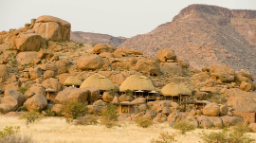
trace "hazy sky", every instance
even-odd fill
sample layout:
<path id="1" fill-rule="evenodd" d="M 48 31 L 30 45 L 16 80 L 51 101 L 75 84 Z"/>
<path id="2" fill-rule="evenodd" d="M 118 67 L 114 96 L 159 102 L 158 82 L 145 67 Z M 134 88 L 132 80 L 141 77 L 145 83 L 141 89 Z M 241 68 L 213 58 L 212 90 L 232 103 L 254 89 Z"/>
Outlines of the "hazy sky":
<path id="1" fill-rule="evenodd" d="M 11 28 L 19 28 L 23 27 L 25 23 L 30 23 L 30 19 L 38 17 L 42 15 L 50 15 L 58 17 L 71 23 L 72 31 L 79 31 L 100 33 L 105 34 L 109 34 L 115 36 L 131 37 L 140 34 L 148 33 L 159 25 L 171 21 L 174 16 L 178 14 L 180 10 L 191 4 L 207 4 L 220 6 L 232 9 L 252 9 L 256 10 L 256 0 L 0 0 L 0 31 L 4 30 L 8 30 Z"/>

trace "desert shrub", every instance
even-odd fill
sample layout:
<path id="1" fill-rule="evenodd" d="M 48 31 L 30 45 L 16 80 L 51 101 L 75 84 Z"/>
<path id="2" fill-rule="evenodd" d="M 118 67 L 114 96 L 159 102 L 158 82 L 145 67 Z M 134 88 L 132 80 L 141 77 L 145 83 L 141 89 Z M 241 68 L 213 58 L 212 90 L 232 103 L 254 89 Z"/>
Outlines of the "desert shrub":
<path id="1" fill-rule="evenodd" d="M 26 120 L 26 122 L 27 124 L 32 123 L 36 121 L 40 120 L 41 117 L 39 112 L 35 110 L 33 111 L 31 111 L 23 114 L 18 118 L 22 120 Z"/>
<path id="2" fill-rule="evenodd" d="M 28 89 L 29 88 L 24 87 L 20 87 L 17 91 L 18 91 L 23 94 L 25 94 Z"/>
<path id="3" fill-rule="evenodd" d="M 76 119 L 79 115 L 83 115 L 87 114 L 89 110 L 87 106 L 82 103 L 76 102 L 70 102 L 63 104 L 62 110 L 63 112 L 71 115 L 73 119 Z"/>
<path id="4" fill-rule="evenodd" d="M 208 134 L 203 131 L 200 134 L 199 132 L 199 137 L 206 143 L 250 143 L 256 140 L 254 139 L 252 139 L 244 134 L 247 132 L 248 128 L 247 126 L 242 124 L 243 123 L 239 123 L 234 126 L 234 127 L 232 131 L 224 130 L 221 132 L 212 132 Z"/>
<path id="5" fill-rule="evenodd" d="M 118 89 L 112 89 L 108 91 L 109 94 L 114 97 L 118 91 Z"/>
<path id="6" fill-rule="evenodd" d="M 159 139 L 153 139 L 152 138 L 151 143 L 172 143 L 178 141 L 176 140 L 175 139 L 175 134 L 170 134 L 167 132 L 163 132 L 162 134 L 161 132 L 158 138 Z"/>
<path id="7" fill-rule="evenodd" d="M 97 43 L 93 43 L 92 46 L 93 48 L 96 44 L 97 46 Z"/>
<path id="8" fill-rule="evenodd" d="M 125 89 L 125 94 L 129 96 L 133 97 L 133 91 L 132 91 L 128 89 L 126 91 Z"/>
<path id="9" fill-rule="evenodd" d="M 57 114 L 53 111 L 50 110 L 52 109 L 47 109 L 46 111 L 45 109 L 45 114 L 43 115 L 48 116 L 55 116 Z"/>
<path id="10" fill-rule="evenodd" d="M 97 117 L 96 117 L 93 115 L 86 115 L 88 116 L 81 117 L 76 120 L 75 125 L 97 125 L 98 124 Z"/>
<path id="11" fill-rule="evenodd" d="M 147 128 L 152 125 L 153 125 L 153 121 L 144 117 L 139 117 L 141 118 L 137 118 L 135 121 L 135 122 L 137 125 L 138 126 L 142 127 L 143 128 Z"/>
<path id="12" fill-rule="evenodd" d="M 101 124 L 107 126 L 105 127 L 110 128 L 116 125 L 117 117 L 118 119 L 118 114 L 116 110 L 117 108 L 117 106 L 113 105 L 107 105 L 106 109 L 102 112 L 102 117 L 103 115 L 101 122 Z"/>
<path id="13" fill-rule="evenodd" d="M 188 122 L 183 121 L 182 122 L 176 123 L 174 126 L 174 128 L 180 130 L 181 134 L 185 134 L 187 132 L 195 129 L 196 127 L 193 125 L 186 123 Z"/>
<path id="14" fill-rule="evenodd" d="M 11 135 L 2 137 L 1 139 L 0 137 L 0 143 L 35 143 L 31 138 L 31 137 L 26 136 L 22 136 L 19 134 L 13 134 Z"/>
<path id="15" fill-rule="evenodd" d="M 20 126 L 13 126 L 15 127 L 11 126 L 7 126 L 2 130 L 4 131 L 0 131 L 0 137 L 8 136 L 9 135 L 18 133 L 20 129 Z"/>

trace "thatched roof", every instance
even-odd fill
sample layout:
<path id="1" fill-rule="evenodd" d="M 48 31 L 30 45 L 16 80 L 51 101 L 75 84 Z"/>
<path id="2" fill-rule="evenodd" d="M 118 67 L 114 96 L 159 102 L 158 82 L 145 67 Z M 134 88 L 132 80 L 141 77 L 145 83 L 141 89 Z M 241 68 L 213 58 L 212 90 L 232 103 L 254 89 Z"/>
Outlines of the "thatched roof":
<path id="1" fill-rule="evenodd" d="M 64 85 L 81 85 L 82 83 L 82 82 L 79 78 L 74 76 L 71 76 L 69 77 L 65 80 Z"/>
<path id="2" fill-rule="evenodd" d="M 132 91 L 141 90 L 145 90 L 149 91 L 156 90 L 150 79 L 145 76 L 137 75 L 133 75 L 129 77 L 121 84 L 121 86 L 119 88 L 120 91 L 123 92 L 128 89 Z"/>
<path id="3" fill-rule="evenodd" d="M 112 83 L 107 77 L 97 74 L 93 75 L 89 77 L 85 80 L 84 81 L 81 85 L 80 88 L 85 88 L 91 86 L 93 86 L 99 88 L 101 90 L 110 90 L 115 88 L 115 87 Z"/>
<path id="4" fill-rule="evenodd" d="M 186 87 L 178 85 L 179 84 L 173 84 L 171 83 L 166 85 L 162 88 L 161 93 L 162 95 L 167 96 L 173 96 L 186 95 L 190 95 L 192 94 L 191 90 Z"/>

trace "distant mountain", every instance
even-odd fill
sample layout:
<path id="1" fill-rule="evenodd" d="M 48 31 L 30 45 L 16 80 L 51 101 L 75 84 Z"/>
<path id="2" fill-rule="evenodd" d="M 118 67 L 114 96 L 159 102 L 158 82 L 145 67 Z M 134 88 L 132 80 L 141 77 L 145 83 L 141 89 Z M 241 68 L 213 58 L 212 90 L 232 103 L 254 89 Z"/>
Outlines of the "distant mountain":
<path id="1" fill-rule="evenodd" d="M 127 39 L 123 37 L 115 37 L 105 34 L 91 33 L 87 32 L 75 31 L 73 32 L 71 32 L 71 40 L 78 42 L 82 42 L 86 44 L 88 44 L 90 45 L 99 43 L 104 44 L 109 44 L 116 47 L 122 43 Z"/>
<path id="2" fill-rule="evenodd" d="M 169 47 L 175 50 L 175 52 L 179 58 L 187 60 L 191 66 L 198 69 L 213 64 L 219 64 L 230 65 L 237 69 L 245 69 L 252 73 L 256 77 L 256 11 L 252 10 L 231 10 L 215 6 L 203 5 L 191 5 L 181 10 L 178 15 L 174 17 L 172 21 L 161 25 L 152 31 L 146 34 L 136 36 L 128 39 L 117 47 L 124 47 L 131 48 L 142 51 L 146 56 L 155 56 L 158 50 Z"/>

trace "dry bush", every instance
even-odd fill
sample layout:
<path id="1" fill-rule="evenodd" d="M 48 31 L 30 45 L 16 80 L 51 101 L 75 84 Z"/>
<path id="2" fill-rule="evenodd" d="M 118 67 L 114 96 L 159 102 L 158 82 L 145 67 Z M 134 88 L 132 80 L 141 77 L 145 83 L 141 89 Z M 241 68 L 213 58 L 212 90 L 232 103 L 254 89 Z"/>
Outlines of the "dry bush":
<path id="1" fill-rule="evenodd" d="M 69 103 L 65 103 L 62 108 L 63 113 L 66 113 L 72 115 L 72 118 L 75 119 L 80 115 L 84 115 L 88 113 L 89 110 L 87 106 L 82 103 L 76 102 L 67 102 Z"/>
<path id="2" fill-rule="evenodd" d="M 1 138 L 0 139 L 0 143 L 34 143 L 36 142 L 32 140 L 31 137 L 26 136 L 22 136 L 18 134 L 12 134 L 14 135 L 5 136 Z"/>
<path id="3" fill-rule="evenodd" d="M 138 118 L 135 120 L 135 122 L 137 125 L 138 126 L 142 127 L 143 128 L 147 128 L 152 125 L 153 125 L 153 121 L 149 119 L 142 117 Z"/>
<path id="4" fill-rule="evenodd" d="M 176 140 L 175 139 L 175 134 L 170 134 L 167 132 L 163 132 L 162 134 L 161 132 L 158 138 L 159 139 L 153 139 L 152 138 L 151 143 L 172 143 L 178 141 Z"/>
<path id="5" fill-rule="evenodd" d="M 248 130 L 248 126 L 244 125 L 242 124 L 244 123 L 237 123 L 236 126 L 234 126 L 232 131 L 224 130 L 221 132 L 212 132 L 208 134 L 203 131 L 200 133 L 199 134 L 200 138 L 206 143 L 250 143 L 256 140 L 251 138 L 245 135 L 245 134 Z"/>
<path id="6" fill-rule="evenodd" d="M 82 117 L 78 118 L 75 122 L 75 125 L 97 125 L 98 124 L 97 117 L 93 115 L 89 115 Z"/>
<path id="7" fill-rule="evenodd" d="M 32 123 L 36 121 L 40 120 L 41 117 L 39 112 L 34 110 L 35 111 L 31 111 L 23 114 L 19 117 L 19 119 L 23 120 L 27 120 L 26 121 L 27 124 Z"/>
<path id="8" fill-rule="evenodd" d="M 101 124 L 104 125 L 108 128 L 110 128 L 116 125 L 117 119 L 118 118 L 118 114 L 116 110 L 117 108 L 117 106 L 113 105 L 107 105 L 106 109 L 102 112 L 102 115 L 103 117 L 101 121 Z"/>
<path id="9" fill-rule="evenodd" d="M 197 128 L 193 125 L 186 123 L 188 122 L 182 121 L 182 122 L 176 123 L 174 126 L 174 128 L 180 130 L 181 134 L 184 134 L 189 131 L 194 130 Z"/>

